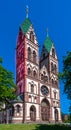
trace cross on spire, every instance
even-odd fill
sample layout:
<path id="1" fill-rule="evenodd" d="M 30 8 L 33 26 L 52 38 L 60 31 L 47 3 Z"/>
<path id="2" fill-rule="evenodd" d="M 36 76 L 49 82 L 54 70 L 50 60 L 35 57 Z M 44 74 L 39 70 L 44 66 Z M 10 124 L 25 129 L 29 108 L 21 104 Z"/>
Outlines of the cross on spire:
<path id="1" fill-rule="evenodd" d="M 46 30 L 47 36 L 48 38 L 48 27 Z"/>
<path id="2" fill-rule="evenodd" d="M 26 9 L 26 18 L 28 18 L 29 9 L 27 4 Z"/>

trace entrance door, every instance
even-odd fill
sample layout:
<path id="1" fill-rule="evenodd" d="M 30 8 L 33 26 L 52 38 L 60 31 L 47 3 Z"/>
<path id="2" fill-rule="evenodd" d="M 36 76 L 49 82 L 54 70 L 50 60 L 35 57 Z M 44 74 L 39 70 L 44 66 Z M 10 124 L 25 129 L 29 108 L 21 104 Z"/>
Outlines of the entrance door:
<path id="1" fill-rule="evenodd" d="M 50 109 L 49 102 L 45 99 L 44 99 L 41 104 L 41 116 L 43 121 L 49 121 L 50 115 Z"/>
<path id="2" fill-rule="evenodd" d="M 31 121 L 35 121 L 36 119 L 36 108 L 33 106 L 31 106 L 30 111 L 30 117 Z"/>

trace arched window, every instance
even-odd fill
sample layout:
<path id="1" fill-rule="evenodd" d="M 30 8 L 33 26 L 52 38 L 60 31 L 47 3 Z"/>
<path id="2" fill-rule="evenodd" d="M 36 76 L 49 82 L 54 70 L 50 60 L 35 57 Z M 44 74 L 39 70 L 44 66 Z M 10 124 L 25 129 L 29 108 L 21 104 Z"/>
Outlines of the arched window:
<path id="1" fill-rule="evenodd" d="M 56 99 L 56 92 L 54 92 L 54 99 Z"/>
<path id="2" fill-rule="evenodd" d="M 44 76 L 44 82 L 48 82 L 48 77 L 46 76 Z"/>
<path id="3" fill-rule="evenodd" d="M 36 110 L 35 106 L 32 105 L 30 108 L 30 119 L 31 121 L 35 121 L 36 119 Z"/>
<path id="4" fill-rule="evenodd" d="M 54 85 L 54 80 L 52 78 L 52 85 Z"/>
<path id="5" fill-rule="evenodd" d="M 51 61 L 51 71 L 53 71 L 53 67 L 54 69 L 53 64 L 53 63 Z"/>
<path id="6" fill-rule="evenodd" d="M 54 70 L 55 74 L 57 69 L 56 68 L 56 63 L 54 66 Z"/>
<path id="7" fill-rule="evenodd" d="M 58 81 L 55 81 L 55 86 L 57 89 L 58 85 Z"/>
<path id="8" fill-rule="evenodd" d="M 56 110 L 54 110 L 55 122 L 58 122 L 58 111 L 55 107 L 54 109 Z"/>
<path id="9" fill-rule="evenodd" d="M 52 48 L 52 57 L 55 58 L 55 50 L 56 49 Z"/>
<path id="10" fill-rule="evenodd" d="M 20 105 L 17 105 L 16 108 L 16 112 L 19 113 L 20 113 Z"/>
<path id="11" fill-rule="evenodd" d="M 37 63 L 36 62 L 36 53 L 37 52 L 33 51 L 33 62 Z"/>
<path id="12" fill-rule="evenodd" d="M 30 61 L 31 57 L 31 50 L 29 46 L 28 48 L 28 58 Z"/>
<path id="13" fill-rule="evenodd" d="M 37 75 L 35 69 L 33 72 L 33 75 L 36 79 L 37 77 L 36 78 Z"/>
<path id="14" fill-rule="evenodd" d="M 30 39 L 33 43 L 34 41 L 34 35 L 32 31 L 30 33 Z"/>
<path id="15" fill-rule="evenodd" d="M 32 83 L 31 88 L 31 92 L 34 93 L 34 85 Z"/>
<path id="16" fill-rule="evenodd" d="M 43 78 L 43 74 L 41 74 L 41 80 L 43 80 L 44 76 Z"/>
<path id="17" fill-rule="evenodd" d="M 28 68 L 28 74 L 30 77 L 32 73 L 30 68 Z"/>

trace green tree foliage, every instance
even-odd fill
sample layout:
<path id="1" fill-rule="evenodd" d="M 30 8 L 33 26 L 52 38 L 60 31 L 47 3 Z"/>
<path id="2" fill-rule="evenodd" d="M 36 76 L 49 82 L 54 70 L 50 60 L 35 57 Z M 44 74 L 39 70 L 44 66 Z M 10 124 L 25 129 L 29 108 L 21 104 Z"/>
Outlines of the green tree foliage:
<path id="1" fill-rule="evenodd" d="M 69 114 L 70 112 L 69 120 L 71 123 L 71 52 L 67 52 L 67 54 L 63 59 L 63 72 L 59 74 L 59 78 L 63 81 L 64 85 L 64 92 L 67 96 L 67 97 L 70 101 Z"/>
<path id="2" fill-rule="evenodd" d="M 11 100 L 15 99 L 16 97 L 15 93 L 16 89 L 16 85 L 14 83 L 13 73 L 10 72 L 5 69 L 2 65 L 2 58 L 0 58 L 0 102 L 5 103 L 7 103 Z"/>
<path id="3" fill-rule="evenodd" d="M 71 100 L 71 52 L 67 52 L 67 54 L 63 59 L 63 72 L 59 74 L 59 78 L 63 81 L 64 85 L 64 92 L 67 96 L 68 99 Z"/>

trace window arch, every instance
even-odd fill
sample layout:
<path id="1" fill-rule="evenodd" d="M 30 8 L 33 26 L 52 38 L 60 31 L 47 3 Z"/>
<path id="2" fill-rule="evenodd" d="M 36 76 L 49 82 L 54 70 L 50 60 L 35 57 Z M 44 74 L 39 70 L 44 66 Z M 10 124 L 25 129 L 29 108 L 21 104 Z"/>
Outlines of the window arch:
<path id="1" fill-rule="evenodd" d="M 57 89 L 58 85 L 58 81 L 55 81 L 55 86 Z"/>
<path id="2" fill-rule="evenodd" d="M 33 51 L 33 62 L 37 63 L 36 62 L 36 53 L 37 52 Z"/>
<path id="3" fill-rule="evenodd" d="M 54 110 L 55 122 L 58 122 L 58 111 L 55 107 L 54 109 L 56 110 Z"/>
<path id="4" fill-rule="evenodd" d="M 55 58 L 55 50 L 56 49 L 52 48 L 52 57 Z"/>
<path id="5" fill-rule="evenodd" d="M 32 48 L 28 47 L 28 59 L 31 59 L 31 49 Z"/>
<path id="6" fill-rule="evenodd" d="M 48 76 L 44 76 L 44 82 L 48 82 Z"/>
<path id="7" fill-rule="evenodd" d="M 35 70 L 33 71 L 33 75 L 36 79 L 37 74 Z"/>
<path id="8" fill-rule="evenodd" d="M 55 90 L 54 92 L 54 99 L 56 99 L 56 96 L 57 92 Z"/>
<path id="9" fill-rule="evenodd" d="M 32 105 L 30 108 L 30 119 L 31 121 L 35 121 L 36 119 L 36 110 L 35 106 Z"/>
<path id="10" fill-rule="evenodd" d="M 31 76 L 32 74 L 31 70 L 32 69 L 28 68 L 28 75 Z"/>
<path id="11" fill-rule="evenodd" d="M 52 85 L 54 85 L 54 80 L 52 78 Z"/>
<path id="12" fill-rule="evenodd" d="M 53 63 L 51 61 L 51 71 L 53 71 Z"/>
<path id="13" fill-rule="evenodd" d="M 35 85 L 31 84 L 31 92 L 34 93 L 34 86 Z"/>
<path id="14" fill-rule="evenodd" d="M 20 113 L 20 105 L 17 105 L 16 108 L 16 112 L 19 113 Z"/>
<path id="15" fill-rule="evenodd" d="M 54 71 L 56 74 L 57 67 L 56 69 L 56 64 L 54 64 Z"/>
<path id="16" fill-rule="evenodd" d="M 34 35 L 32 31 L 30 33 L 30 39 L 33 43 L 34 41 Z"/>
<path id="17" fill-rule="evenodd" d="M 43 80 L 43 74 L 41 74 L 41 80 Z"/>

